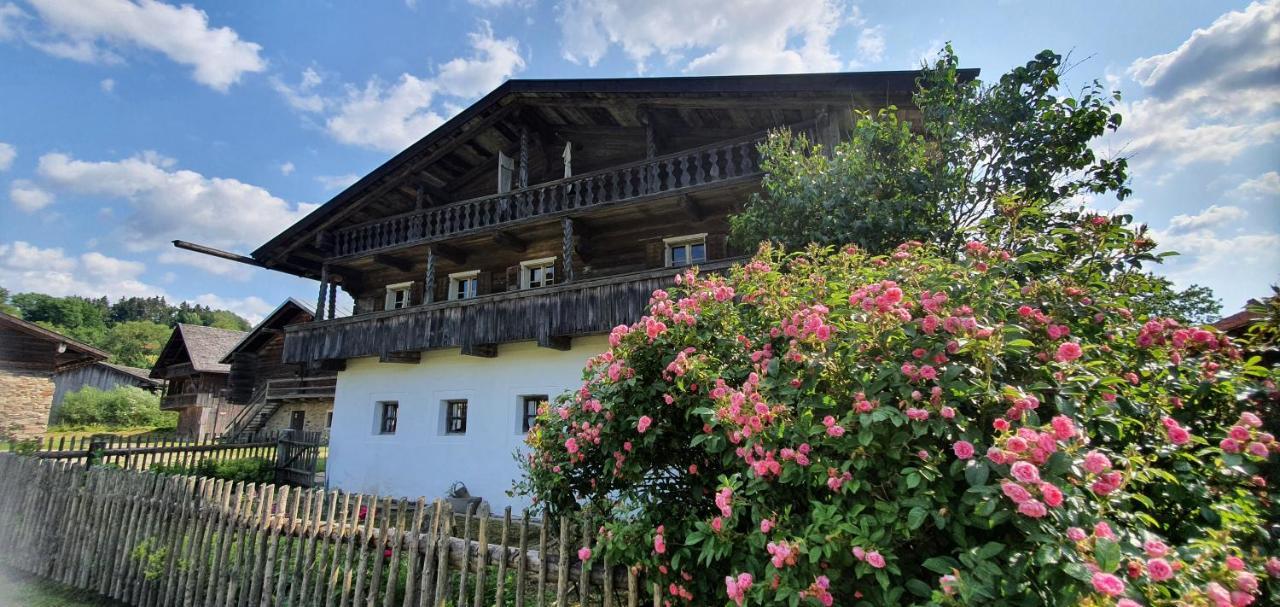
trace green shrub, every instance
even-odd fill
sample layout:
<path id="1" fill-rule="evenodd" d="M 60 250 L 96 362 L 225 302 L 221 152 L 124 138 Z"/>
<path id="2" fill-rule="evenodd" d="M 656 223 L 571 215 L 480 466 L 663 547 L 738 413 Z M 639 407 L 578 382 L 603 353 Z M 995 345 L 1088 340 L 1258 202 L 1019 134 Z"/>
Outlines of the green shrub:
<path id="1" fill-rule="evenodd" d="M 837 605 L 1212 605 L 1233 592 L 1232 605 L 1267 604 L 1280 588 L 1280 555 L 1268 531 L 1280 517 L 1271 495 L 1280 445 L 1264 418 L 1280 401 L 1276 370 L 1262 367 L 1221 332 L 1134 314 L 1126 284 L 1115 278 L 1149 256 L 1153 243 L 1121 217 L 1054 215 L 1048 229 L 1019 233 L 1006 247 L 971 242 L 958 262 L 915 242 L 883 255 L 816 247 L 791 255 L 764 246 L 754 260 L 722 277 L 681 274 L 674 289 L 654 292 L 647 317 L 611 332 L 611 349 L 589 361 L 581 388 L 541 411 L 528 439 L 527 488 L 554 513 L 585 508 L 607 520 L 596 555 L 645 567 L 672 604 Z"/>
<path id="2" fill-rule="evenodd" d="M 177 427 L 177 413 L 161 411 L 159 396 L 136 387 L 120 386 L 106 392 L 95 387 L 87 387 L 65 396 L 54 421 L 58 425 L 70 427 L 103 426 L 110 428 L 139 427 Z"/>
<path id="3" fill-rule="evenodd" d="M 232 460 L 222 460 L 206 459 L 191 467 L 175 464 L 156 464 L 151 467 L 151 471 L 168 475 L 191 475 L 237 481 L 260 483 L 270 483 L 275 481 L 275 467 L 273 462 L 264 458 L 245 458 Z"/>

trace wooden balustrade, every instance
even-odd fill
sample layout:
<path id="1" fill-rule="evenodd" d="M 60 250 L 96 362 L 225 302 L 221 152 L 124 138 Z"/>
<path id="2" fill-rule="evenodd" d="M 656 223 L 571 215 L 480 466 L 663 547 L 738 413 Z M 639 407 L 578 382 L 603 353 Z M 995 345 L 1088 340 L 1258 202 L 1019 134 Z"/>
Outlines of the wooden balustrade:
<path id="1" fill-rule="evenodd" d="M 760 174 L 760 159 L 757 146 L 764 136 L 754 136 L 691 149 L 639 162 L 588 173 L 504 193 L 456 202 L 438 207 L 387 217 L 335 231 L 334 257 L 348 257 L 415 243 L 436 241 L 480 230 L 569 213 L 611 204 L 724 183 Z"/>

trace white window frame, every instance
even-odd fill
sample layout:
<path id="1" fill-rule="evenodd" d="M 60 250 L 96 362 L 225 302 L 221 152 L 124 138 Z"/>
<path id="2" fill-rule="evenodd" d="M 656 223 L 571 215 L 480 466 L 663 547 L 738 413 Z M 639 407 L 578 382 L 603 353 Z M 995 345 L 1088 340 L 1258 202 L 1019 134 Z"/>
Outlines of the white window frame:
<path id="1" fill-rule="evenodd" d="M 385 399 L 375 401 L 375 434 L 381 436 L 394 436 L 399 427 L 400 419 L 400 403 L 398 400 Z M 391 423 L 391 427 L 388 432 L 385 424 L 387 408 L 393 408 L 395 412 L 392 416 Z"/>
<path id="2" fill-rule="evenodd" d="M 473 298 L 478 295 L 478 282 L 479 270 L 472 270 L 462 272 L 452 273 L 448 275 L 449 283 L 449 287 L 447 295 L 447 300 L 460 300 Z M 456 296 L 456 290 L 457 283 L 464 281 L 470 281 L 475 279 L 475 287 L 469 296 Z"/>
<path id="3" fill-rule="evenodd" d="M 519 283 L 521 289 L 538 288 L 556 284 L 557 272 L 555 267 L 557 258 L 555 256 L 522 261 L 520 264 L 520 270 Z M 539 267 L 544 269 L 542 284 L 533 287 L 528 277 L 528 270 Z M 551 269 L 551 282 L 547 284 L 545 268 Z"/>
<path id="4" fill-rule="evenodd" d="M 410 307 L 413 281 L 405 282 L 387 285 L 386 290 L 384 309 L 388 310 L 399 309 Z M 404 292 L 403 305 L 397 307 L 394 305 L 395 299 L 395 293 Z"/>
<path id="5" fill-rule="evenodd" d="M 687 261 L 681 267 L 707 262 L 707 256 L 706 239 L 709 233 L 700 233 L 666 238 L 663 239 L 665 254 L 665 265 L 668 267 L 675 267 L 673 261 L 673 249 L 682 248 L 686 248 L 686 257 Z M 703 259 L 698 261 L 694 261 L 691 254 L 693 245 L 700 244 L 703 246 Z"/>

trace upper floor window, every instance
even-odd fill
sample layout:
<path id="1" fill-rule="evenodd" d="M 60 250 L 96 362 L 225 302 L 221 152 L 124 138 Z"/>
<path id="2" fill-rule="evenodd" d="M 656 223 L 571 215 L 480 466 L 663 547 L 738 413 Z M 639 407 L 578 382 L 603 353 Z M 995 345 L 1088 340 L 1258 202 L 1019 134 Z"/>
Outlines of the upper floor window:
<path id="1" fill-rule="evenodd" d="M 386 286 L 386 292 L 385 309 L 390 310 L 404 308 L 410 306 L 410 294 L 413 282 L 405 282 Z"/>
<path id="2" fill-rule="evenodd" d="M 448 299 L 453 300 L 458 300 L 472 298 L 478 294 L 479 272 L 478 270 L 449 274 L 449 288 Z"/>
<path id="3" fill-rule="evenodd" d="M 525 395 L 520 397 L 521 401 L 521 431 L 526 434 L 532 428 L 536 421 L 539 406 L 548 400 L 548 395 Z"/>
<path id="4" fill-rule="evenodd" d="M 513 190 L 514 159 L 499 150 L 498 157 L 498 176 L 497 193 L 505 193 Z"/>
<path id="5" fill-rule="evenodd" d="M 706 262 L 706 233 L 663 239 L 666 246 L 666 265 L 674 267 Z"/>
<path id="6" fill-rule="evenodd" d="M 398 401 L 379 401 L 378 407 L 380 419 L 379 428 L 379 434 L 395 434 L 396 430 L 398 414 Z"/>
<path id="7" fill-rule="evenodd" d="M 554 284 L 555 274 L 555 257 L 545 258 L 525 261 L 520 264 L 520 288 L 524 289 L 548 286 Z"/>
<path id="8" fill-rule="evenodd" d="M 445 401 L 445 434 L 465 434 L 467 426 L 467 409 L 468 401 L 461 399 Z"/>

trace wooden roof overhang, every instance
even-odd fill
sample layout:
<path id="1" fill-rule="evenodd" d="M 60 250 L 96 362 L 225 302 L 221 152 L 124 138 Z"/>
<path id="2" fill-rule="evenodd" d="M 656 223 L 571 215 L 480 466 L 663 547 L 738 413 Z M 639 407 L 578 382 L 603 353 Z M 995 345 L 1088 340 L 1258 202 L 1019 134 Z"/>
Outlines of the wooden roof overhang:
<path id="1" fill-rule="evenodd" d="M 84 343 L 15 316 L 0 312 L 0 327 L 11 329 L 21 335 L 10 339 L 13 343 L 6 344 L 6 349 L 23 358 L 52 360 L 53 372 L 64 371 L 77 366 L 105 360 L 110 357 L 108 353 Z M 42 358 L 47 353 L 51 358 Z M 29 362 L 19 358 L 19 362 Z"/>
<path id="2" fill-rule="evenodd" d="M 244 352 L 256 352 L 277 335 L 283 334 L 284 326 L 300 322 L 310 322 L 314 317 L 314 311 L 312 307 L 290 296 L 254 327 L 220 359 L 219 363 L 231 365 L 236 354 Z"/>
<path id="3" fill-rule="evenodd" d="M 659 154 L 722 138 L 726 139 L 815 118 L 819 113 L 846 108 L 910 107 L 919 71 L 897 71 L 784 75 L 564 80 L 509 80 L 253 252 L 252 258 L 263 266 L 303 277 L 318 278 L 322 264 L 330 257 L 325 236 L 335 229 L 492 193 L 497 153 L 516 154 L 523 129 L 528 144 L 530 167 L 547 177 L 567 140 L 591 151 L 582 158 L 586 171 L 644 159 L 647 124 L 652 126 Z M 963 70 L 962 78 L 976 78 L 977 70 Z M 575 156 L 575 173 L 579 172 L 579 160 Z"/>

